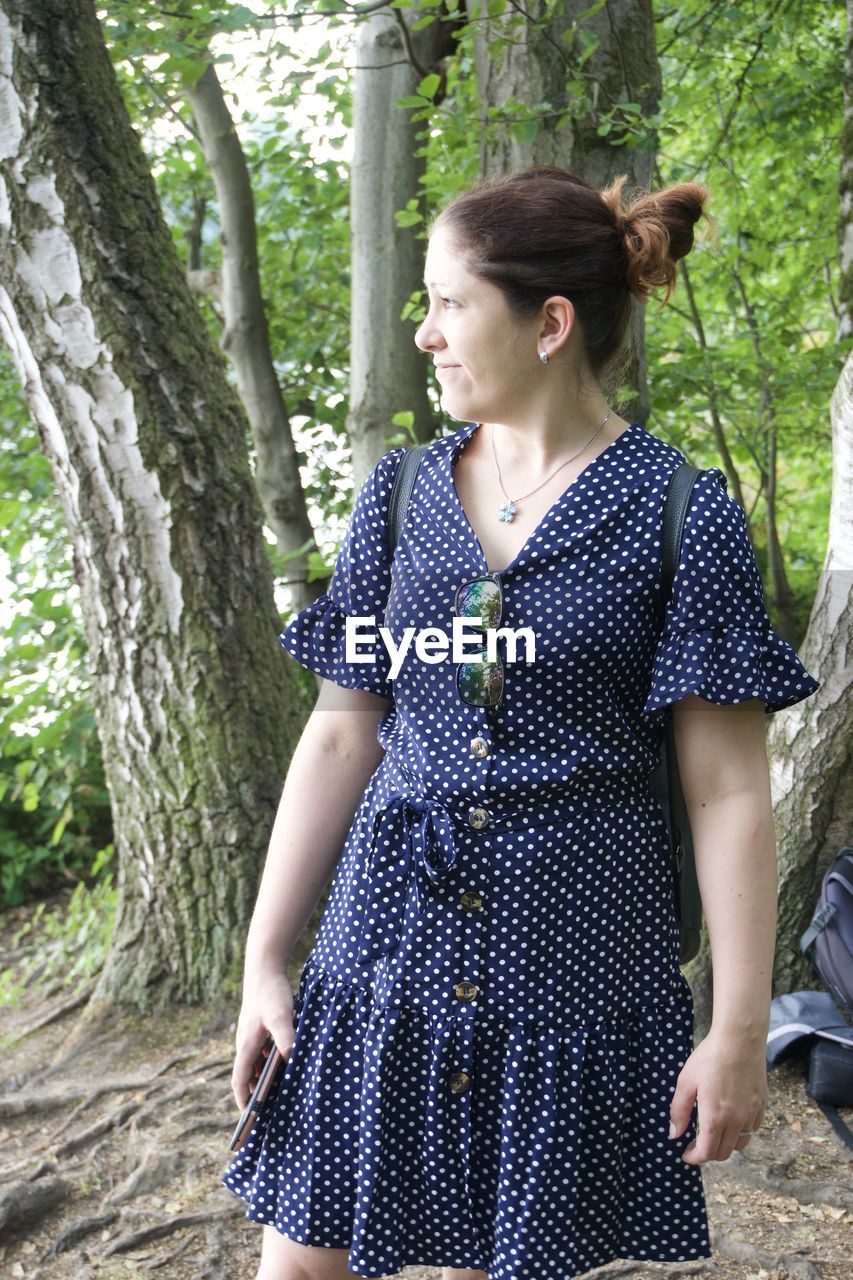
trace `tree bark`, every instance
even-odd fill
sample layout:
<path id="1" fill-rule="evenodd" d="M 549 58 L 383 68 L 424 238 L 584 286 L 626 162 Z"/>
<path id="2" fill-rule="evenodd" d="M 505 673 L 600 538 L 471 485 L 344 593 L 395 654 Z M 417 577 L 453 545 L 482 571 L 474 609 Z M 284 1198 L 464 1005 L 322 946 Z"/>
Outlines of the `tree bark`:
<path id="1" fill-rule="evenodd" d="M 850 658 L 853 631 L 853 355 L 848 354 L 830 402 L 832 449 L 832 484 L 827 549 L 801 657 L 808 669 L 825 683 L 815 695 L 774 718 L 768 738 L 775 811 L 779 835 L 779 940 L 774 971 L 775 993 L 821 986 L 815 971 L 799 950 L 799 938 L 811 921 L 824 874 L 842 846 L 850 843 L 853 829 L 853 669 Z M 853 0 L 847 0 L 847 40 L 844 73 L 844 125 L 841 133 L 839 247 L 841 286 L 837 340 L 848 345 L 853 326 L 853 102 Z"/>
<path id="2" fill-rule="evenodd" d="M 93 998 L 142 1006 L 206 999 L 233 989 L 239 980 L 245 933 L 289 755 L 299 727 L 288 671 L 276 639 L 280 624 L 262 532 L 261 511 L 247 459 L 245 418 L 195 304 L 160 209 L 147 163 L 122 101 L 91 0 L 0 0 L 0 331 L 13 353 L 64 509 L 79 590 L 100 740 L 114 821 L 120 899 L 112 946 Z"/>
<path id="3" fill-rule="evenodd" d="M 610 0 L 591 14 L 589 0 L 562 0 L 549 12 L 544 0 L 535 0 L 524 9 L 524 18 L 510 5 L 499 17 L 488 17 L 484 0 L 467 0 L 468 19 L 476 24 L 474 43 L 478 88 L 484 122 L 490 112 L 506 110 L 510 98 L 515 105 L 512 116 L 541 116 L 537 132 L 519 138 L 508 121 L 484 125 L 481 159 L 482 176 L 546 163 L 570 170 L 602 189 L 620 172 L 628 173 L 630 186 L 650 186 L 657 144 L 656 132 L 646 125 L 635 149 L 598 134 L 603 112 L 624 101 L 639 104 L 644 122 L 659 111 L 661 87 L 651 0 Z M 627 374 L 627 386 L 632 389 L 621 402 L 620 413 L 645 424 L 651 411 L 644 343 L 644 306 L 632 300 L 633 358 Z M 584 56 L 584 41 L 598 42 L 589 57 Z M 504 40 L 507 45 L 490 48 L 493 42 Z M 573 29 L 576 35 L 569 43 L 564 39 Z M 609 396 L 617 389 L 604 387 Z M 627 123 L 635 118 L 623 113 Z"/>
<path id="4" fill-rule="evenodd" d="M 412 321 L 399 318 L 412 293 L 422 290 L 426 243 L 415 236 L 419 225 L 399 227 L 394 215 L 416 199 L 423 208 L 424 143 L 417 137 L 424 123 L 412 121 L 411 108 L 395 108 L 395 100 L 415 94 L 420 81 L 456 48 L 451 38 L 452 24 L 437 21 L 417 32 L 410 29 L 423 15 L 416 10 L 376 10 L 359 25 L 354 90 L 353 129 L 353 159 L 351 169 L 351 353 L 348 431 L 351 442 L 354 483 L 356 488 L 387 448 L 395 412 L 412 411 L 416 439 L 427 440 L 434 434 L 435 417 L 427 392 L 428 357 L 415 346 Z"/>
<path id="5" fill-rule="evenodd" d="M 212 62 L 187 92 L 201 144 L 216 187 L 220 216 L 222 251 L 221 297 L 226 318 L 221 346 L 233 363 L 241 398 L 251 426 L 256 457 L 255 481 L 268 523 L 282 552 L 295 553 L 288 561 L 288 582 L 294 610 L 301 609 L 318 596 L 326 584 L 323 580 L 306 581 L 309 551 L 317 549 L 312 525 L 309 520 L 290 423 L 269 346 L 269 335 L 260 279 L 254 199 L 247 163 Z"/>
<path id="6" fill-rule="evenodd" d="M 844 95 L 843 123 L 841 132 L 840 195 L 840 213 L 838 229 L 840 272 L 839 305 L 836 338 L 837 343 L 849 342 L 853 333 L 853 0 L 847 0 L 847 15 L 844 71 L 843 75 Z"/>
<path id="7" fill-rule="evenodd" d="M 827 551 L 801 657 L 808 669 L 825 684 L 813 697 L 784 711 L 771 725 L 768 741 L 779 842 L 780 907 L 777 955 L 774 976 L 776 992 L 817 987 L 816 975 L 799 951 L 799 938 L 811 920 L 825 872 L 842 845 L 850 843 L 853 826 L 853 665 L 849 659 L 853 632 L 853 352 L 842 370 L 831 404 L 833 451 L 833 480 Z"/>

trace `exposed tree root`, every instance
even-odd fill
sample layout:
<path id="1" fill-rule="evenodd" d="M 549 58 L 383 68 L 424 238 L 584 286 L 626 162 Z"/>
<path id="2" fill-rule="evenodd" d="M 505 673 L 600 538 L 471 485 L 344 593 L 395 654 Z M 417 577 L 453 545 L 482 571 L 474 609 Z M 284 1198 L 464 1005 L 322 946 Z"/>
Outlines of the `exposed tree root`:
<path id="1" fill-rule="evenodd" d="M 584 1273 L 584 1280 L 608 1280 L 612 1277 L 626 1276 L 631 1280 L 640 1280 L 644 1276 L 650 1279 L 665 1276 L 667 1280 L 681 1280 L 685 1277 L 706 1276 L 717 1267 L 709 1260 L 688 1261 L 676 1266 L 668 1263 L 664 1274 L 654 1262 L 646 1263 L 628 1260 L 615 1263 L 609 1263 Z"/>
<path id="2" fill-rule="evenodd" d="M 720 1231 L 711 1230 L 711 1238 L 712 1248 L 734 1261 L 743 1262 L 768 1271 L 773 1274 L 780 1271 L 792 1280 L 821 1280 L 821 1271 L 811 1259 L 794 1253 L 775 1253 L 744 1240 Z"/>
<path id="3" fill-rule="evenodd" d="M 67 1199 L 71 1190 L 69 1183 L 64 1179 L 51 1174 L 32 1181 L 24 1181 L 14 1184 L 0 1192 L 0 1234 L 11 1237 L 29 1230 L 37 1225 Z"/>
<path id="4" fill-rule="evenodd" d="M 81 1217 L 66 1225 L 59 1233 L 49 1248 L 39 1260 L 42 1265 L 57 1258 L 62 1253 L 73 1247 L 89 1235 L 114 1223 L 119 1216 L 119 1211 L 114 1208 L 100 1214 Z"/>
<path id="5" fill-rule="evenodd" d="M 186 1157 L 180 1154 L 182 1147 L 173 1145 L 170 1149 L 160 1150 L 153 1143 L 145 1152 L 139 1163 L 123 1181 L 112 1189 L 105 1198 L 109 1204 L 119 1204 L 149 1195 L 172 1182 L 189 1163 Z"/>
<path id="6" fill-rule="evenodd" d="M 139 1102 L 129 1100 L 109 1114 L 70 1138 L 65 1142 L 53 1148 L 51 1154 L 60 1159 L 90 1145 L 95 1139 L 110 1131 L 121 1127 L 129 1117 L 137 1113 L 140 1109 Z"/>
<path id="7" fill-rule="evenodd" d="M 142 1261 L 138 1264 L 146 1270 L 154 1271 L 176 1260 L 196 1243 L 196 1233 L 190 1233 L 185 1240 L 177 1244 L 175 1248 L 164 1254 L 159 1254 L 152 1258 Z M 203 1269 L 199 1274 L 199 1280 L 208 1275 L 208 1260 L 206 1259 Z M 227 1280 L 227 1274 L 223 1274 L 222 1280 Z M 217 1270 L 216 1274 L 222 1274 Z"/>
<path id="8" fill-rule="evenodd" d="M 105 1095 L 131 1090 L 141 1093 L 143 1100 L 162 1092 L 167 1082 L 162 1082 L 162 1077 L 175 1066 L 179 1065 L 191 1057 L 195 1056 L 194 1051 L 187 1054 L 174 1056 L 155 1072 L 150 1072 L 141 1080 L 107 1080 L 100 1083 L 97 1088 L 78 1098 L 78 1105 L 74 1108 L 60 1128 L 55 1131 L 54 1137 L 74 1121 L 79 1115 Z M 200 1068 L 193 1069 L 193 1075 L 196 1069 L 204 1069 L 202 1063 Z"/>
<path id="9" fill-rule="evenodd" d="M 821 1182 L 789 1178 L 784 1175 L 794 1162 L 766 1164 L 745 1156 L 741 1151 L 734 1151 L 726 1162 L 734 1178 L 784 1197 L 792 1197 L 801 1203 L 811 1203 L 853 1211 L 853 1189 L 836 1182 L 825 1181 Z"/>
<path id="10" fill-rule="evenodd" d="M 223 1208 L 219 1206 L 209 1212 L 204 1212 L 176 1215 L 166 1220 L 117 1237 L 98 1255 L 104 1258 L 136 1248 L 141 1247 L 153 1240 L 161 1239 L 177 1231 L 200 1224 L 220 1221 L 224 1216 L 230 1218 L 243 1217 L 244 1211 L 242 1204 L 231 1208 Z"/>
<path id="11" fill-rule="evenodd" d="M 54 1134 L 60 1133 L 84 1111 L 99 1101 L 101 1097 L 129 1091 L 141 1092 L 144 1099 L 160 1092 L 164 1087 L 161 1077 L 174 1067 L 195 1056 L 195 1051 L 182 1055 L 175 1055 L 154 1073 L 149 1072 L 138 1078 L 115 1077 L 104 1079 L 84 1090 L 49 1093 L 42 1091 L 36 1094 L 13 1094 L 0 1097 L 0 1121 L 15 1119 L 24 1116 L 45 1115 L 71 1107 L 69 1114 Z M 215 1077 L 222 1072 L 222 1059 L 216 1059 L 195 1065 L 185 1076 L 198 1075 L 209 1069 Z M 186 1079 L 183 1085 L 175 1086 L 166 1097 L 170 1099 L 180 1096 L 196 1085 Z"/>
<path id="12" fill-rule="evenodd" d="M 90 996 L 94 984 L 90 984 L 88 988 L 58 1005 L 22 1028 L 16 1030 L 15 1034 L 18 1041 L 23 1040 L 46 1026 L 58 1021 L 86 1004 Z"/>

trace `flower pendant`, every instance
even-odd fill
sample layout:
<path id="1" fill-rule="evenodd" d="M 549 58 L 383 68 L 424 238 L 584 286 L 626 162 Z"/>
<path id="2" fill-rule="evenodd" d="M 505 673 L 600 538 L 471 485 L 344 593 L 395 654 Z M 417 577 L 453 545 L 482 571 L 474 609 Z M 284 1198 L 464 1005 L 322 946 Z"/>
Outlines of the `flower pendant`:
<path id="1" fill-rule="evenodd" d="M 498 518 L 500 522 L 511 522 L 514 518 L 517 509 L 514 502 L 509 498 L 500 508 Z"/>

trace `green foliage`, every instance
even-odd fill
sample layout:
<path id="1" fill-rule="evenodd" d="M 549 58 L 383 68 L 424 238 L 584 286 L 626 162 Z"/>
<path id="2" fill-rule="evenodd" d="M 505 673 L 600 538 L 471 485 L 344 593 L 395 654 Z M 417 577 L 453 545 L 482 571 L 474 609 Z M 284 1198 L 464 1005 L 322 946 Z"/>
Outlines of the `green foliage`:
<path id="1" fill-rule="evenodd" d="M 652 430 L 673 440 L 698 465 L 722 465 L 711 433 L 711 414 L 716 411 L 742 482 L 760 560 L 764 561 L 763 473 L 769 464 L 768 432 L 775 432 L 779 478 L 776 513 L 791 583 L 800 600 L 800 617 L 806 619 L 825 545 L 830 477 L 829 400 L 846 353 L 835 345 L 830 295 L 838 293 L 838 139 L 842 110 L 843 13 L 813 0 L 769 12 L 758 2 L 710 8 L 699 0 L 660 11 L 658 43 L 664 85 L 655 187 L 683 180 L 705 183 L 718 238 L 716 249 L 703 237 L 681 267 L 678 287 L 666 309 L 646 308 L 646 342 L 653 406 Z M 688 296 L 688 281 L 694 297 L 695 315 Z"/>
<path id="2" fill-rule="evenodd" d="M 647 115 L 629 95 L 608 103 L 590 81 L 588 64 L 599 42 L 590 24 L 605 0 L 592 1 L 554 45 L 565 62 L 565 79 L 553 98 L 531 104 L 511 98 L 485 111 L 478 99 L 472 36 L 483 24 L 456 0 L 418 0 L 419 24 L 451 22 L 457 51 L 393 106 L 402 120 L 410 112 L 425 170 L 420 191 L 396 211 L 396 223 L 424 248 L 431 220 L 449 199 L 478 179 L 482 149 L 507 132 L 524 147 L 546 127 L 560 134 L 579 120 L 616 148 L 657 151 L 653 187 L 687 179 L 707 184 L 718 237 L 715 249 L 703 235 L 680 269 L 678 288 L 664 311 L 653 302 L 645 311 L 645 342 L 652 403 L 651 430 L 682 448 L 697 465 L 721 465 L 711 426 L 716 415 L 742 481 L 760 558 L 764 559 L 763 494 L 770 428 L 778 440 L 778 523 L 801 620 L 805 620 L 824 546 L 831 472 L 828 404 L 844 355 L 834 342 L 832 300 L 838 289 L 837 220 L 844 10 L 812 0 L 768 10 L 761 0 L 710 6 L 702 0 L 654 6 L 664 94 L 658 111 Z M 306 54 L 295 43 L 302 26 L 318 22 L 308 3 L 117 0 L 99 15 L 130 115 L 143 141 L 181 260 L 189 266 L 191 245 L 206 270 L 220 268 L 219 222 L 213 184 L 194 133 L 185 89 L 213 57 L 226 90 L 253 180 L 261 275 L 273 357 L 297 440 L 309 508 L 323 549 L 310 558 L 309 577 L 327 576 L 351 503 L 346 430 L 350 320 L 349 138 L 356 21 L 344 0 L 322 0 L 323 40 Z M 0 452 L 0 529 L 9 563 L 0 709 L 0 836 L 4 845 L 0 902 L 15 905 L 85 877 L 92 850 L 110 847 L 112 831 L 95 726 L 80 609 L 61 504 L 4 348 L 0 350 L 0 399 L 5 427 Z M 531 19 L 504 0 L 490 0 L 489 54 L 497 68 Z M 87 908 L 83 887 L 72 909 L 98 939 L 112 889 L 105 879 Z M 414 440 L 412 414 L 403 405 L 390 407 L 387 448 Z M 213 293 L 198 300 L 215 343 L 224 336 L 221 308 Z M 415 289 L 398 318 L 413 332 L 424 316 L 425 293 Z M 287 557 L 270 544 L 269 556 L 278 580 L 287 578 Z M 548 0 L 537 24 L 548 37 L 559 7 Z M 317 689 L 312 675 L 302 673 L 307 707 Z M 415 0 L 392 0 L 391 9 L 413 9 Z M 193 222 L 201 209 L 200 234 L 193 240 Z"/>
<path id="3" fill-rule="evenodd" d="M 68 538 L 49 463 L 39 449 L 38 435 L 32 428 L 8 351 L 0 346 L 0 400 L 6 429 L 0 447 L 0 524 L 5 565 L 7 623 L 0 658 L 2 689 L 0 696 L 0 844 L 0 906 L 13 906 L 79 878 L 91 861 L 91 849 L 111 837 L 110 813 L 91 699 L 77 589 L 70 560 Z"/>
<path id="4" fill-rule="evenodd" d="M 79 880 L 63 905 L 49 911 L 45 901 L 39 902 L 33 913 L 11 937 L 11 948 L 25 953 L 13 970 L 0 970 L 0 1007 L 17 1004 L 33 981 L 47 983 L 52 980 L 60 986 L 74 989 L 97 973 L 104 963 L 115 918 L 117 890 L 113 883 L 112 861 L 114 854 L 113 845 L 99 849 L 90 868 L 91 884 Z"/>

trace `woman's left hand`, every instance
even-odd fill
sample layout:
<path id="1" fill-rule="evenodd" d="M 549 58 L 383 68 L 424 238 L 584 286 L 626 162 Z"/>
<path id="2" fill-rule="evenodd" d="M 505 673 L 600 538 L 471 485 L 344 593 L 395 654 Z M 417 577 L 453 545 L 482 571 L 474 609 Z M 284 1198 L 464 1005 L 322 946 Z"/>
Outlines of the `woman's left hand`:
<path id="1" fill-rule="evenodd" d="M 741 1136 L 741 1130 L 757 1130 L 763 1122 L 767 1100 L 766 1040 L 738 1039 L 734 1033 L 717 1030 L 713 1028 L 694 1050 L 680 1072 L 670 1108 L 670 1116 L 675 1128 L 670 1131 L 673 1139 L 682 1135 L 689 1125 L 694 1102 L 698 1102 L 697 1137 L 685 1149 L 681 1156 L 685 1163 L 702 1164 L 710 1160 L 726 1160 L 734 1150 L 741 1150 L 748 1144 L 750 1135 Z"/>

